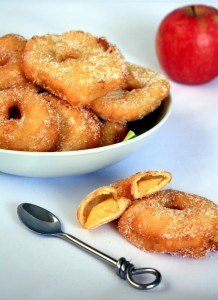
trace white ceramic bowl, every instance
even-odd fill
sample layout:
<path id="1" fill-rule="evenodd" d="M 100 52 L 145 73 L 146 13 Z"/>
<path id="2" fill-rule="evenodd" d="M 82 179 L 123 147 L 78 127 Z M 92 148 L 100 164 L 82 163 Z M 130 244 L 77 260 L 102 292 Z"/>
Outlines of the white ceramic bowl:
<path id="1" fill-rule="evenodd" d="M 56 177 L 65 176 L 86 174 L 103 168 L 116 163 L 127 157 L 142 145 L 148 141 L 150 136 L 154 134 L 165 122 L 168 118 L 171 111 L 171 99 L 170 97 L 163 101 L 161 105 L 157 110 L 146 117 L 142 120 L 133 122 L 132 121 L 130 127 L 136 131 L 139 129 L 145 132 L 130 140 L 112 145 L 93 149 L 75 151 L 61 152 L 31 152 L 7 150 L 0 150 L 0 171 L 5 173 L 22 176 L 35 177 Z"/>

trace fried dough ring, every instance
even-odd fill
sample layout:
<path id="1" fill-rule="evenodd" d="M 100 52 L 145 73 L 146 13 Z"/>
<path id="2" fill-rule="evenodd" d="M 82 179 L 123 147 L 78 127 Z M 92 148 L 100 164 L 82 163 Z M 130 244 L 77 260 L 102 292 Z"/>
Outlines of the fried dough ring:
<path id="1" fill-rule="evenodd" d="M 94 113 L 87 109 L 83 107 L 74 107 L 58 98 L 48 94 L 47 99 L 54 107 L 58 112 L 60 116 L 61 130 L 61 136 L 59 140 L 55 146 L 54 151 L 67 151 L 88 149 L 98 147 L 101 145 L 102 130 L 100 121 Z"/>
<path id="2" fill-rule="evenodd" d="M 82 31 L 70 31 L 59 35 L 55 35 L 33 36 L 27 43 L 24 51 L 23 60 L 23 68 L 26 75 L 30 80 L 48 90 L 55 95 L 67 101 L 71 104 L 78 105 L 87 105 L 91 100 L 104 95 L 108 92 L 120 86 L 124 85 L 126 77 L 126 68 L 123 57 L 118 49 L 104 38 L 99 38 Z"/>
<path id="3" fill-rule="evenodd" d="M 187 256 L 197 258 L 205 256 L 208 251 L 218 251 L 218 206 L 208 199 L 195 195 L 173 190 L 160 191 L 136 202 L 126 210 L 119 220 L 118 227 L 121 234 L 131 243 L 137 247 L 145 251 L 168 253 L 174 255 Z"/>
<path id="4" fill-rule="evenodd" d="M 102 124 L 102 139 L 101 146 L 105 146 L 115 144 L 123 141 L 126 135 L 127 131 L 127 124 L 123 123 L 114 122 L 108 121 L 103 121 Z"/>
<path id="5" fill-rule="evenodd" d="M 120 217 L 124 212 L 128 206 L 132 204 L 132 201 L 155 192 L 159 190 L 165 186 L 171 179 L 171 174 L 167 172 L 161 171 L 152 171 L 148 172 L 142 172 L 132 175 L 125 179 L 117 181 L 113 184 L 109 186 L 100 187 L 93 191 L 88 195 L 84 199 L 79 206 L 77 212 L 77 216 L 81 226 L 87 229 L 92 229 L 116 219 Z"/>
<path id="6" fill-rule="evenodd" d="M 102 97 L 100 97 L 91 102 L 90 106 L 96 113 L 99 116 L 103 119 L 120 122 L 126 122 L 140 119 L 153 111 L 160 105 L 162 100 L 166 98 L 169 94 L 169 90 L 170 88 L 169 83 L 164 76 L 158 73 L 148 69 L 129 63 L 127 66 L 129 73 L 127 80 L 126 86 L 115 90 Z"/>
<path id="7" fill-rule="evenodd" d="M 21 65 L 21 61 L 23 50 L 26 44 L 26 40 L 22 36 L 15 34 L 8 34 L 0 37 L 0 90 L 2 90 L 24 84 L 28 81 L 25 76 L 22 70 Z"/>
<path id="8" fill-rule="evenodd" d="M 0 148 L 5 149 L 25 151 L 50 151 L 54 146 L 59 138 L 59 127 L 58 114 L 45 99 L 43 94 L 38 94 L 36 89 L 29 86 L 17 87 L 0 91 Z"/>

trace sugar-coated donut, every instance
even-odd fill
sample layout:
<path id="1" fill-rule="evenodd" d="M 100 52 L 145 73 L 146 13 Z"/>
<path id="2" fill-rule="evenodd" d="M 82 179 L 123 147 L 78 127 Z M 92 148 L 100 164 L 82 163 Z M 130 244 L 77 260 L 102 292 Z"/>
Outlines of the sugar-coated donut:
<path id="1" fill-rule="evenodd" d="M 123 141 L 126 135 L 127 131 L 127 124 L 125 123 L 120 123 L 116 122 L 106 121 L 103 120 L 102 125 L 102 139 L 101 146 L 105 146 L 115 144 Z"/>
<path id="2" fill-rule="evenodd" d="M 0 91 L 0 148 L 5 149 L 25 151 L 49 151 L 54 147 L 58 140 L 60 135 L 60 130 L 58 113 L 54 109 L 47 101 L 44 97 L 44 94 L 38 94 L 36 89 L 29 86 L 17 87 Z"/>
<path id="3" fill-rule="evenodd" d="M 128 63 L 127 66 L 128 71 L 128 75 L 126 84 L 124 88 L 119 88 L 115 90 L 110 92 L 106 95 L 97 99 L 93 100 L 90 104 L 91 108 L 95 111 L 97 115 L 104 119 L 113 121 L 122 122 L 126 122 L 135 120 L 143 118 L 146 115 L 154 111 L 169 94 L 170 85 L 167 79 L 162 75 L 152 70 L 143 68 L 143 67 Z"/>
<path id="4" fill-rule="evenodd" d="M 205 256 L 208 251 L 218 251 L 218 205 L 207 199 L 193 194 L 172 190 L 164 190 L 156 193 L 136 202 L 126 210 L 119 220 L 118 227 L 121 234 L 130 242 L 137 247 L 146 251 L 167 253 L 176 255 L 187 256 L 197 258 Z"/>
<path id="5" fill-rule="evenodd" d="M 120 86 L 124 85 L 126 77 L 126 68 L 123 57 L 115 45 L 110 44 L 105 38 L 100 37 L 96 37 L 88 33 L 81 31 L 69 31 L 60 35 L 54 34 L 49 34 L 42 36 L 35 36 L 28 40 L 24 51 L 23 60 L 23 68 L 27 78 L 36 84 L 41 86 L 62 99 L 67 100 L 70 104 L 79 105 L 87 105 L 91 100 L 104 95 L 108 92 Z"/>
<path id="6" fill-rule="evenodd" d="M 146 172 L 140 172 L 121 180 L 119 180 L 109 186 L 100 187 L 88 194 L 81 203 L 78 208 L 77 215 L 79 221 L 82 227 L 89 229 L 97 227 L 109 222 L 118 218 L 122 215 L 129 205 L 132 205 L 133 201 L 144 196 L 161 189 L 171 180 L 171 173 L 164 171 L 148 171 Z"/>
<path id="7" fill-rule="evenodd" d="M 94 148 L 101 146 L 102 130 L 101 123 L 96 115 L 87 108 L 81 106 L 81 107 L 72 106 L 66 102 L 56 97 L 46 93 L 46 98 L 53 106 L 58 112 L 60 116 L 61 131 L 61 135 L 59 140 L 52 151 L 65 151 L 80 150 Z"/>
<path id="8" fill-rule="evenodd" d="M 3 90 L 12 87 L 25 84 L 28 80 L 27 80 L 21 67 L 22 54 L 27 41 L 22 36 L 15 34 L 8 34 L 0 37 L 0 90 Z"/>
<path id="9" fill-rule="evenodd" d="M 127 63 L 116 45 L 112 44 L 104 37 L 98 37 L 80 30 L 72 30 L 61 34 L 47 34 L 39 36 L 33 36 L 27 40 L 19 34 L 8 34 L 0 37 L 0 92 L 9 89 L 14 90 L 2 94 L 0 118 L 0 148 L 25 151 L 69 151 L 87 149 L 106 146 L 122 142 L 125 138 L 128 130 L 134 131 L 135 122 L 130 122 L 141 119 L 144 121 L 143 117 L 156 109 L 169 94 L 169 83 L 164 76 L 153 71 L 131 63 Z M 43 143 L 43 139 L 36 145 L 37 136 L 30 138 L 29 145 L 26 139 L 32 135 L 33 131 L 29 127 L 25 140 L 19 128 L 25 129 L 28 120 L 36 121 L 39 126 L 43 119 L 40 115 L 40 107 L 30 113 L 30 102 L 35 107 L 38 97 L 41 104 L 45 99 L 48 103 L 50 111 L 56 111 L 57 117 L 53 124 L 58 123 L 56 131 L 60 138 L 55 138 L 55 126 L 49 125 L 46 135 L 52 132 L 55 143 L 52 142 L 52 136 L 49 144 Z M 8 97 L 9 93 L 16 100 L 16 104 Z M 21 94 L 26 100 L 21 104 Z M 18 94 L 16 97 L 14 88 L 18 88 Z M 30 101 L 28 101 L 27 95 L 30 90 Z M 3 105 L 3 99 L 6 99 L 6 106 Z M 44 114 L 48 117 L 45 106 Z M 147 118 L 153 119 L 152 113 Z M 136 131 L 136 136 L 143 131 Z M 15 142 L 16 137 L 23 137 Z"/>

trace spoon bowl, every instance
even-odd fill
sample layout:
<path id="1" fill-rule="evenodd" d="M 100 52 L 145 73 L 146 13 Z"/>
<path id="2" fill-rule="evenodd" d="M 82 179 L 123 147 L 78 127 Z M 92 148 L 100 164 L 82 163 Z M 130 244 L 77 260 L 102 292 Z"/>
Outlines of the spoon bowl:
<path id="1" fill-rule="evenodd" d="M 47 210 L 38 206 L 27 203 L 23 203 L 18 206 L 17 211 L 18 215 L 20 219 L 28 228 L 37 233 L 46 235 L 57 234 L 62 232 L 61 229 L 61 223 L 57 217 L 53 214 Z"/>

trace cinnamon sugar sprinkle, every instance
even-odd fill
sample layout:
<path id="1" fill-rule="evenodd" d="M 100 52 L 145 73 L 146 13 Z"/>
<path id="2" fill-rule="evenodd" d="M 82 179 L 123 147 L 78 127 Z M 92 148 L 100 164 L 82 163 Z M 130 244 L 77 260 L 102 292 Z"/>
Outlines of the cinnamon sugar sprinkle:
<path id="1" fill-rule="evenodd" d="M 66 34 L 60 35 L 48 35 L 41 37 L 35 37 L 27 43 L 26 49 L 24 53 L 24 69 L 27 77 L 31 80 L 40 85 L 45 86 L 52 92 L 57 95 L 62 97 L 72 104 L 79 99 L 83 102 L 89 103 L 94 97 L 103 95 L 108 91 L 117 87 L 124 82 L 126 69 L 124 63 L 124 59 L 119 51 L 115 46 L 111 45 L 109 51 L 104 51 L 98 42 L 96 38 L 86 33 L 80 33 L 72 31 Z M 72 97 L 68 94 L 67 89 L 71 91 Z"/>
<path id="2" fill-rule="evenodd" d="M 16 150 L 43 151 L 49 151 L 57 141 L 59 134 L 59 125 L 56 111 L 52 108 L 46 100 L 44 100 L 43 95 L 37 94 L 36 90 L 29 87 L 16 88 L 3 91 L 0 92 L 0 144 L 1 148 Z M 19 117 L 8 114 L 11 108 L 16 108 L 19 112 Z"/>
<path id="3" fill-rule="evenodd" d="M 77 30 L 66 32 L 60 35 L 56 34 L 48 34 L 41 36 L 34 36 L 27 41 L 19 35 L 7 35 L 0 38 L 0 75 L 5 74 L 0 81 L 0 90 L 4 90 L 1 97 L 6 101 L 0 100 L 0 148 L 13 150 L 36 151 L 65 151 L 86 149 L 104 146 L 105 141 L 110 144 L 122 141 L 127 122 L 132 120 L 141 118 L 158 107 L 163 99 L 169 95 L 169 84 L 165 77 L 151 70 L 127 63 L 118 48 L 103 37 L 96 37 L 89 33 Z M 102 119 L 118 123 L 113 130 L 104 130 Z M 20 117 L 10 115 L 11 106 L 19 111 Z M 15 63 L 11 70 L 11 61 Z M 9 91 L 10 87 L 17 90 Z M 5 83 L 4 78 L 9 78 Z"/>
<path id="4" fill-rule="evenodd" d="M 186 256 L 199 257 L 204 256 L 209 251 L 218 250 L 218 205 L 207 199 L 194 194 L 188 194 L 183 192 L 171 190 L 164 190 L 156 193 L 143 199 L 138 201 L 129 208 L 120 219 L 119 224 L 120 233 L 136 246 L 144 250 L 162 252 Z"/>

